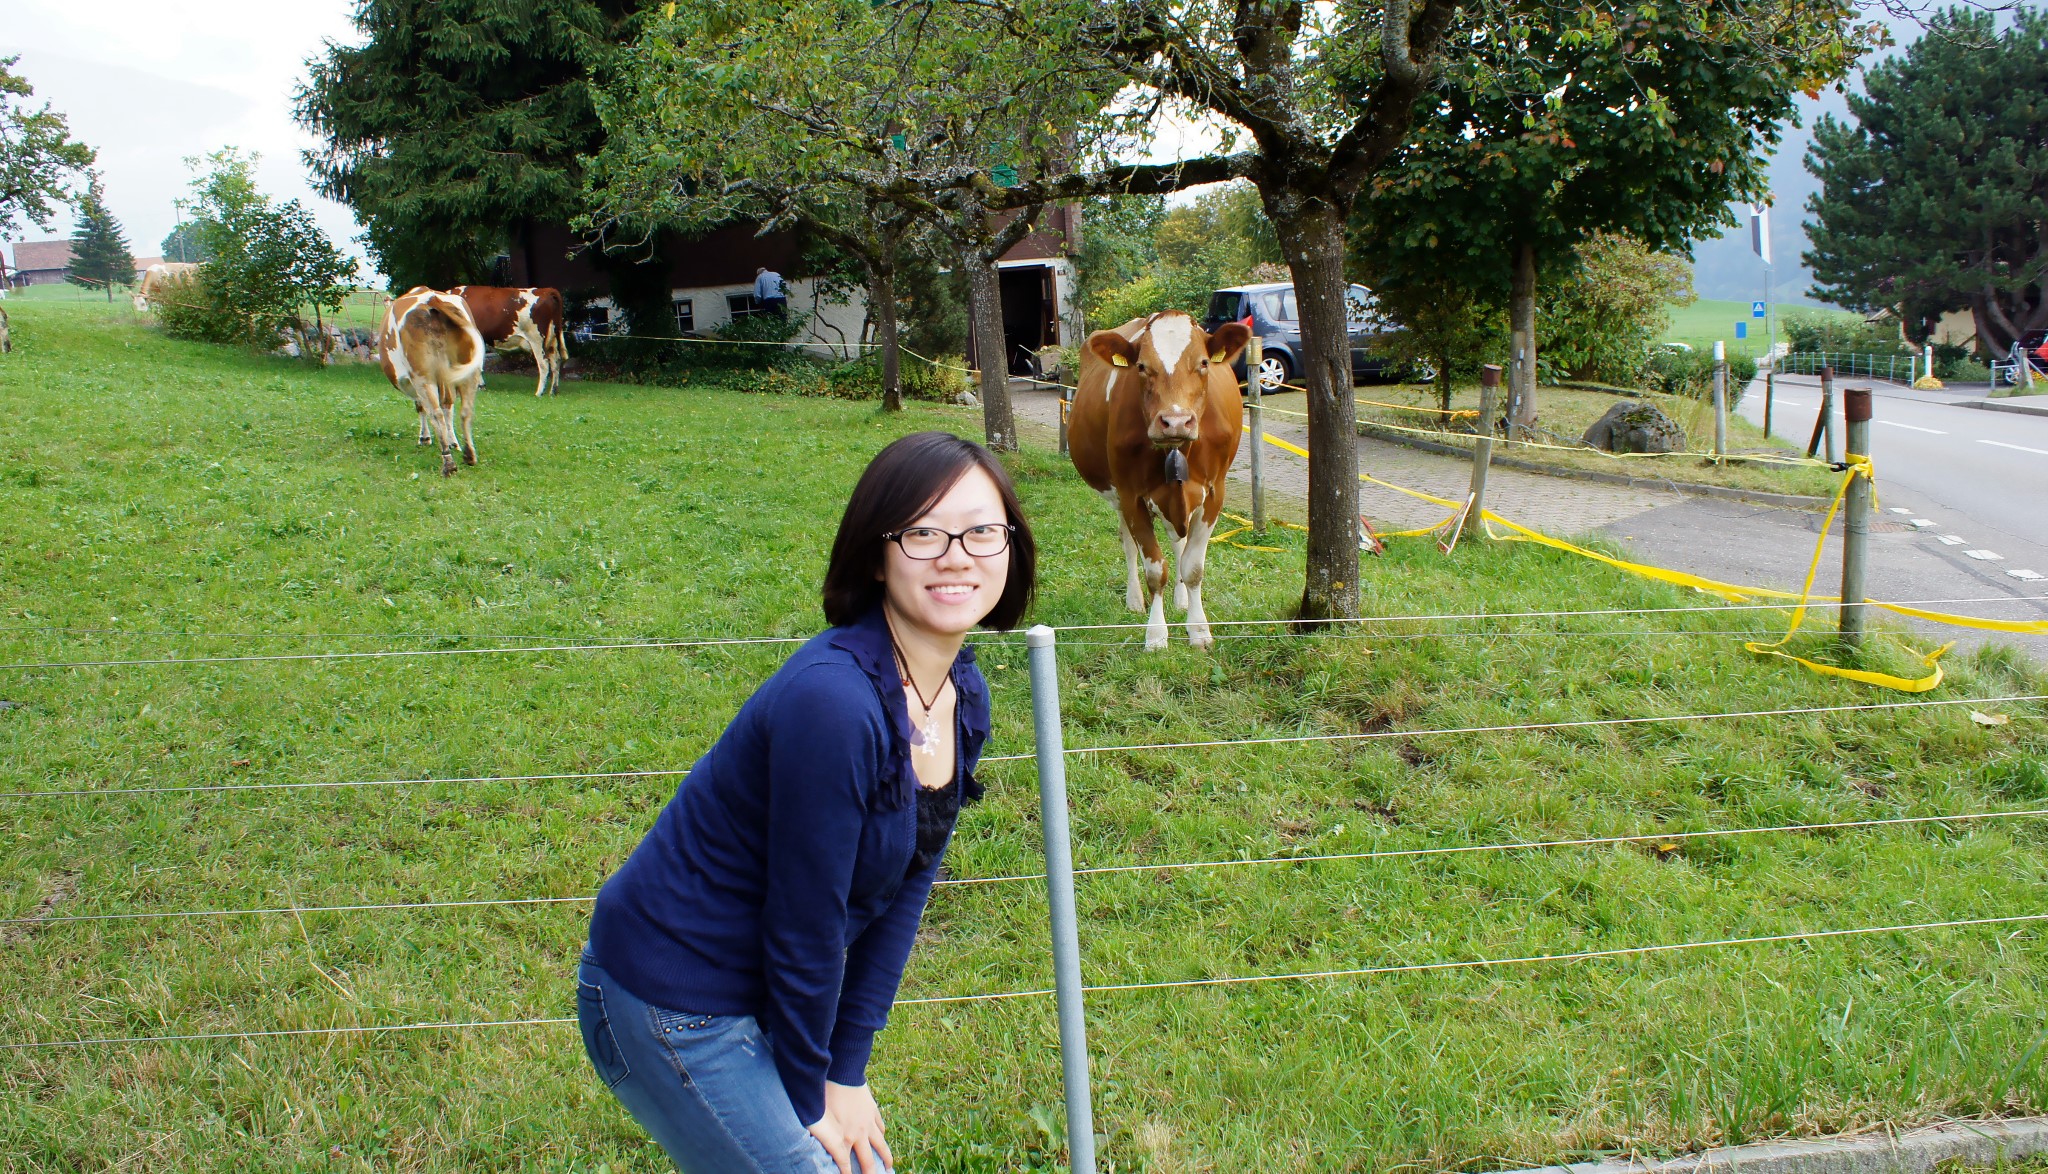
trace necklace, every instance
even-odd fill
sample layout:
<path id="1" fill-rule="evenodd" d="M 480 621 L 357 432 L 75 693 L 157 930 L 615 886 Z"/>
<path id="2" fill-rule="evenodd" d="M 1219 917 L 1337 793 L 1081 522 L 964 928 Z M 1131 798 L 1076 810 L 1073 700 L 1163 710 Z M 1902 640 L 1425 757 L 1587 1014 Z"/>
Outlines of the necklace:
<path id="1" fill-rule="evenodd" d="M 941 681 L 931 700 L 927 700 L 909 670 L 905 659 L 896 641 L 892 623 L 890 623 L 892 653 L 903 684 L 912 690 L 924 712 L 922 725 L 911 731 L 910 742 L 926 756 L 936 756 L 938 736 L 937 725 L 932 711 L 950 681 L 950 673 Z"/>

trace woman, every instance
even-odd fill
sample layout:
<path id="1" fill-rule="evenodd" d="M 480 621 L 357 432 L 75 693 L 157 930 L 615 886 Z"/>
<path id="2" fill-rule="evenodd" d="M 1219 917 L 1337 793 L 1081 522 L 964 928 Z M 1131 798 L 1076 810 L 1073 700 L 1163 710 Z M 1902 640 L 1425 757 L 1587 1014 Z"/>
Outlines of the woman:
<path id="1" fill-rule="evenodd" d="M 1035 547 L 1005 471 L 984 448 L 944 432 L 904 436 L 877 455 L 860 478 L 840 524 L 822 594 L 829 629 L 806 643 L 750 698 L 599 895 L 579 973 L 579 1016 L 589 1058 L 616 1096 L 686 1174 L 883 1173 L 894 1162 L 865 1072 L 873 1035 L 885 1022 L 958 808 L 981 794 L 972 774 L 990 727 L 987 688 L 963 639 L 977 625 L 1006 630 L 1017 624 L 1035 589 Z"/>

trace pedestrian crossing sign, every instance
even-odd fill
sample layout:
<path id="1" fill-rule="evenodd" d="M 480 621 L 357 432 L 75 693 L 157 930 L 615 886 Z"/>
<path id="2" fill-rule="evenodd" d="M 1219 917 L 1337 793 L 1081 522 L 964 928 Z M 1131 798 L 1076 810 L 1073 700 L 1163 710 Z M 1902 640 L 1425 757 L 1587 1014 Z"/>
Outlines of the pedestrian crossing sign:
<path id="1" fill-rule="evenodd" d="M 1760 301 L 1752 301 L 1752 317 L 1757 318 L 1762 318 L 1766 317 L 1766 302 Z"/>

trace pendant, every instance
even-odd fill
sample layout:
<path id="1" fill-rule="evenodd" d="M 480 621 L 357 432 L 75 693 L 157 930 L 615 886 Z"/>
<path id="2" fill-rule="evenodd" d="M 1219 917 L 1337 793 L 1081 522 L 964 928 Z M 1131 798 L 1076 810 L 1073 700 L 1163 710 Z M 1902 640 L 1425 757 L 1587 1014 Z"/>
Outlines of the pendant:
<path id="1" fill-rule="evenodd" d="M 913 739 L 919 748 L 920 752 L 928 756 L 936 756 L 938 733 L 935 719 L 929 711 L 925 716 L 920 738 Z"/>

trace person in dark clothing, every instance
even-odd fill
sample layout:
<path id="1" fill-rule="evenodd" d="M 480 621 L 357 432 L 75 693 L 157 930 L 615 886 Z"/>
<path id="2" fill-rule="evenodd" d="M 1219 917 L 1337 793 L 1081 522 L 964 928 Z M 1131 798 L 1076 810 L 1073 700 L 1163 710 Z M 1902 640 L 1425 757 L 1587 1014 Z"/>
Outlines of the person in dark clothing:
<path id="1" fill-rule="evenodd" d="M 858 481 L 841 521 L 822 590 L 827 630 L 807 642 L 746 701 L 719 739 L 696 763 L 641 843 L 599 892 L 578 977 L 578 1013 L 588 1057 L 607 1086 L 686 1174 L 882 1174 L 894 1164 L 865 1071 L 875 1033 L 884 1026 L 958 810 L 981 795 L 973 774 L 991 726 L 987 687 L 963 638 L 976 626 L 1007 630 L 1018 623 L 1035 590 L 1035 545 L 1003 467 L 980 445 L 940 432 L 902 437 L 879 452 Z"/>

